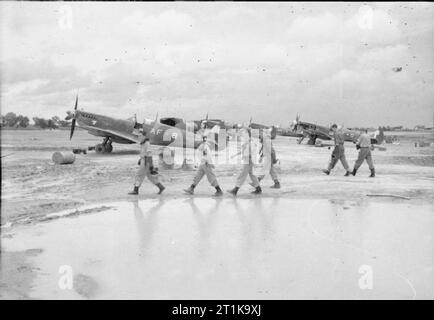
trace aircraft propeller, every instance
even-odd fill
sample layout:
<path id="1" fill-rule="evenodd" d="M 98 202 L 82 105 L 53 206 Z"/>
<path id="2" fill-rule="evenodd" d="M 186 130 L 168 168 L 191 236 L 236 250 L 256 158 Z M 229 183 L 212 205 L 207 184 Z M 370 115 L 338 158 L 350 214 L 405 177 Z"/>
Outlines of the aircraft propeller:
<path id="1" fill-rule="evenodd" d="M 293 132 L 296 132 L 297 131 L 300 118 L 300 116 L 297 112 L 296 118 L 293 123 Z"/>
<path id="2" fill-rule="evenodd" d="M 71 140 L 75 129 L 76 121 L 76 112 L 78 105 L 78 94 L 77 94 L 75 103 L 74 112 L 67 111 L 67 115 L 65 118 L 65 120 L 69 120 L 72 119 L 70 135 L 70 140 Z"/>
<path id="3" fill-rule="evenodd" d="M 156 116 L 154 122 L 154 127 L 153 125 L 154 130 L 156 130 L 158 125 L 158 120 L 159 114 L 157 111 Z"/>
<path id="4" fill-rule="evenodd" d="M 208 119 L 209 115 L 208 117 L 208 112 L 207 112 L 205 120 L 202 120 L 201 125 L 203 124 L 206 128 L 208 124 Z"/>

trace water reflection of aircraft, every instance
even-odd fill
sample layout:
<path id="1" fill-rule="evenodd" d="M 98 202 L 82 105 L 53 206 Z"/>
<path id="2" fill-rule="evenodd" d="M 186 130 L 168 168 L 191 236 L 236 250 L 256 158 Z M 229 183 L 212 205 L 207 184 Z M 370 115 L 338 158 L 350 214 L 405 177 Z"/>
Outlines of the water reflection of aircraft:
<path id="1" fill-rule="evenodd" d="M 77 123 L 82 128 L 88 131 L 89 134 L 103 138 L 102 143 L 96 145 L 94 150 L 98 153 L 109 153 L 113 151 L 112 143 L 129 144 L 139 143 L 141 136 L 140 130 L 146 131 L 150 139 L 150 143 L 154 145 L 177 147 L 197 148 L 202 141 L 195 139 L 191 143 L 187 143 L 187 135 L 186 124 L 182 119 L 174 118 L 164 118 L 158 121 L 158 114 L 155 120 L 146 120 L 142 123 L 138 123 L 136 119 L 118 119 L 81 110 L 77 110 L 78 104 L 78 96 L 77 94 L 74 111 L 68 111 L 65 120 L 72 120 L 70 135 L 71 140 Z M 196 132 L 198 128 L 192 127 L 192 133 Z M 214 141 L 217 145 L 219 141 Z M 225 144 L 220 144 L 224 147 Z"/>
<path id="2" fill-rule="evenodd" d="M 316 145 L 317 139 L 324 140 L 333 140 L 334 134 L 330 127 L 319 125 L 312 123 L 300 121 L 300 117 L 298 114 L 296 118 L 293 123 L 289 129 L 278 129 L 277 134 L 285 136 L 297 137 L 299 138 L 298 143 L 300 144 L 305 137 L 309 138 L 308 145 Z M 345 141 L 347 141 L 355 143 L 362 132 L 357 130 L 347 129 L 349 128 L 343 128 L 342 131 L 344 135 Z M 379 129 L 371 134 L 371 144 L 381 144 L 384 140 L 384 133 L 382 129 Z"/>

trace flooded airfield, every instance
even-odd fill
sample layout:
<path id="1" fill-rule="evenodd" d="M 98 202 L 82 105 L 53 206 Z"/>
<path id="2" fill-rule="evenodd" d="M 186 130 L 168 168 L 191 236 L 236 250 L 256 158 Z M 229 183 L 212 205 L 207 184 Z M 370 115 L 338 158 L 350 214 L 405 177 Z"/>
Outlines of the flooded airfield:
<path id="1" fill-rule="evenodd" d="M 138 146 L 116 146 L 111 155 L 80 154 L 73 165 L 57 166 L 51 162 L 51 153 L 96 144 L 98 140 L 79 130 L 71 143 L 67 131 L 2 131 L 2 155 L 14 153 L 2 159 L 1 298 L 58 299 L 386 299 L 430 299 L 434 297 L 433 282 L 434 241 L 433 190 L 434 174 L 433 147 L 415 149 L 413 133 L 401 138 L 401 145 L 386 145 L 387 151 L 374 151 L 373 155 L 378 177 L 371 180 L 365 163 L 356 177 L 343 177 L 344 171 L 340 163 L 329 177 L 320 173 L 329 160 L 331 150 L 297 144 L 295 139 L 278 137 L 274 143 L 280 163 L 277 169 L 283 189 L 272 190 L 269 176 L 262 182 L 264 193 L 260 196 L 250 195 L 251 188 L 246 182 L 236 199 L 227 194 L 221 198 L 212 198 L 213 189 L 203 180 L 193 197 L 181 192 L 191 183 L 195 171 L 181 170 L 178 165 L 172 170 L 162 170 L 163 181 L 167 188 L 163 195 L 156 195 L 156 188 L 145 181 L 138 198 L 126 195 L 132 187 L 138 154 Z M 239 168 L 233 164 L 222 164 L 216 167 L 217 176 L 224 191 L 232 188 Z M 346 154 L 351 167 L 357 155 L 354 145 L 348 143 Z M 369 197 L 378 194 L 396 195 L 401 197 Z M 68 276 L 72 277 L 72 286 L 68 286 Z"/>

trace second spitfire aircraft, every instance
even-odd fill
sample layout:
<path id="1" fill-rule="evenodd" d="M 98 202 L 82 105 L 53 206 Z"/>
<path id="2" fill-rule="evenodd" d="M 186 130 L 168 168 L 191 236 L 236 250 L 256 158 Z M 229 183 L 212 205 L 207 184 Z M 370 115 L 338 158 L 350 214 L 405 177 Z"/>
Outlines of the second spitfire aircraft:
<path id="1" fill-rule="evenodd" d="M 290 128 L 291 129 L 278 129 L 277 134 L 284 136 L 299 137 L 298 143 L 300 144 L 304 138 L 309 137 L 308 145 L 316 145 L 316 139 L 327 140 L 333 140 L 333 133 L 329 127 L 319 125 L 307 122 L 300 121 L 300 117 L 298 114 L 296 118 Z M 356 142 L 361 133 L 360 131 L 348 129 L 342 129 L 344 136 L 345 141 L 353 142 L 354 143 Z M 383 130 L 378 130 L 371 134 L 371 144 L 381 144 L 384 140 L 384 134 Z"/>
<path id="2" fill-rule="evenodd" d="M 94 150 L 98 153 L 109 153 L 113 151 L 112 143 L 129 144 L 139 143 L 141 138 L 140 130 L 147 132 L 151 143 L 155 145 L 177 147 L 197 148 L 200 144 L 202 140 L 195 140 L 194 135 L 198 131 L 197 124 L 193 123 L 191 133 L 192 140 L 187 142 L 187 126 L 182 119 L 174 118 L 164 118 L 158 121 L 158 113 L 155 120 L 146 120 L 142 123 L 139 123 L 135 120 L 129 120 L 118 119 L 81 110 L 77 110 L 78 104 L 78 96 L 77 94 L 73 112 L 68 111 L 65 120 L 72 120 L 70 135 L 71 140 L 77 123 L 82 128 L 88 131 L 89 134 L 103 138 L 102 143 L 96 145 Z M 225 143 L 218 145 L 219 135 L 215 135 L 216 140 L 209 139 L 208 142 L 214 142 L 216 149 L 220 149 L 225 147 Z"/>

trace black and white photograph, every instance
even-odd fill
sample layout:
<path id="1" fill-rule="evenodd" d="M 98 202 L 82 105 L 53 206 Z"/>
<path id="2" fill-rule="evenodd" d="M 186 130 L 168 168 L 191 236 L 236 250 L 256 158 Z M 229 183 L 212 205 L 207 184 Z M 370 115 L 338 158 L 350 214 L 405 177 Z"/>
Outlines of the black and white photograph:
<path id="1" fill-rule="evenodd" d="M 1 165 L 0 300 L 189 300 L 190 304 L 175 304 L 163 314 L 196 318 L 224 315 L 263 317 L 265 307 L 258 302 L 241 305 L 227 303 L 202 308 L 193 301 L 348 300 L 434 300 L 434 3 L 428 2 L 187 2 L 1 1 L 0 6 L 0 125 Z"/>

